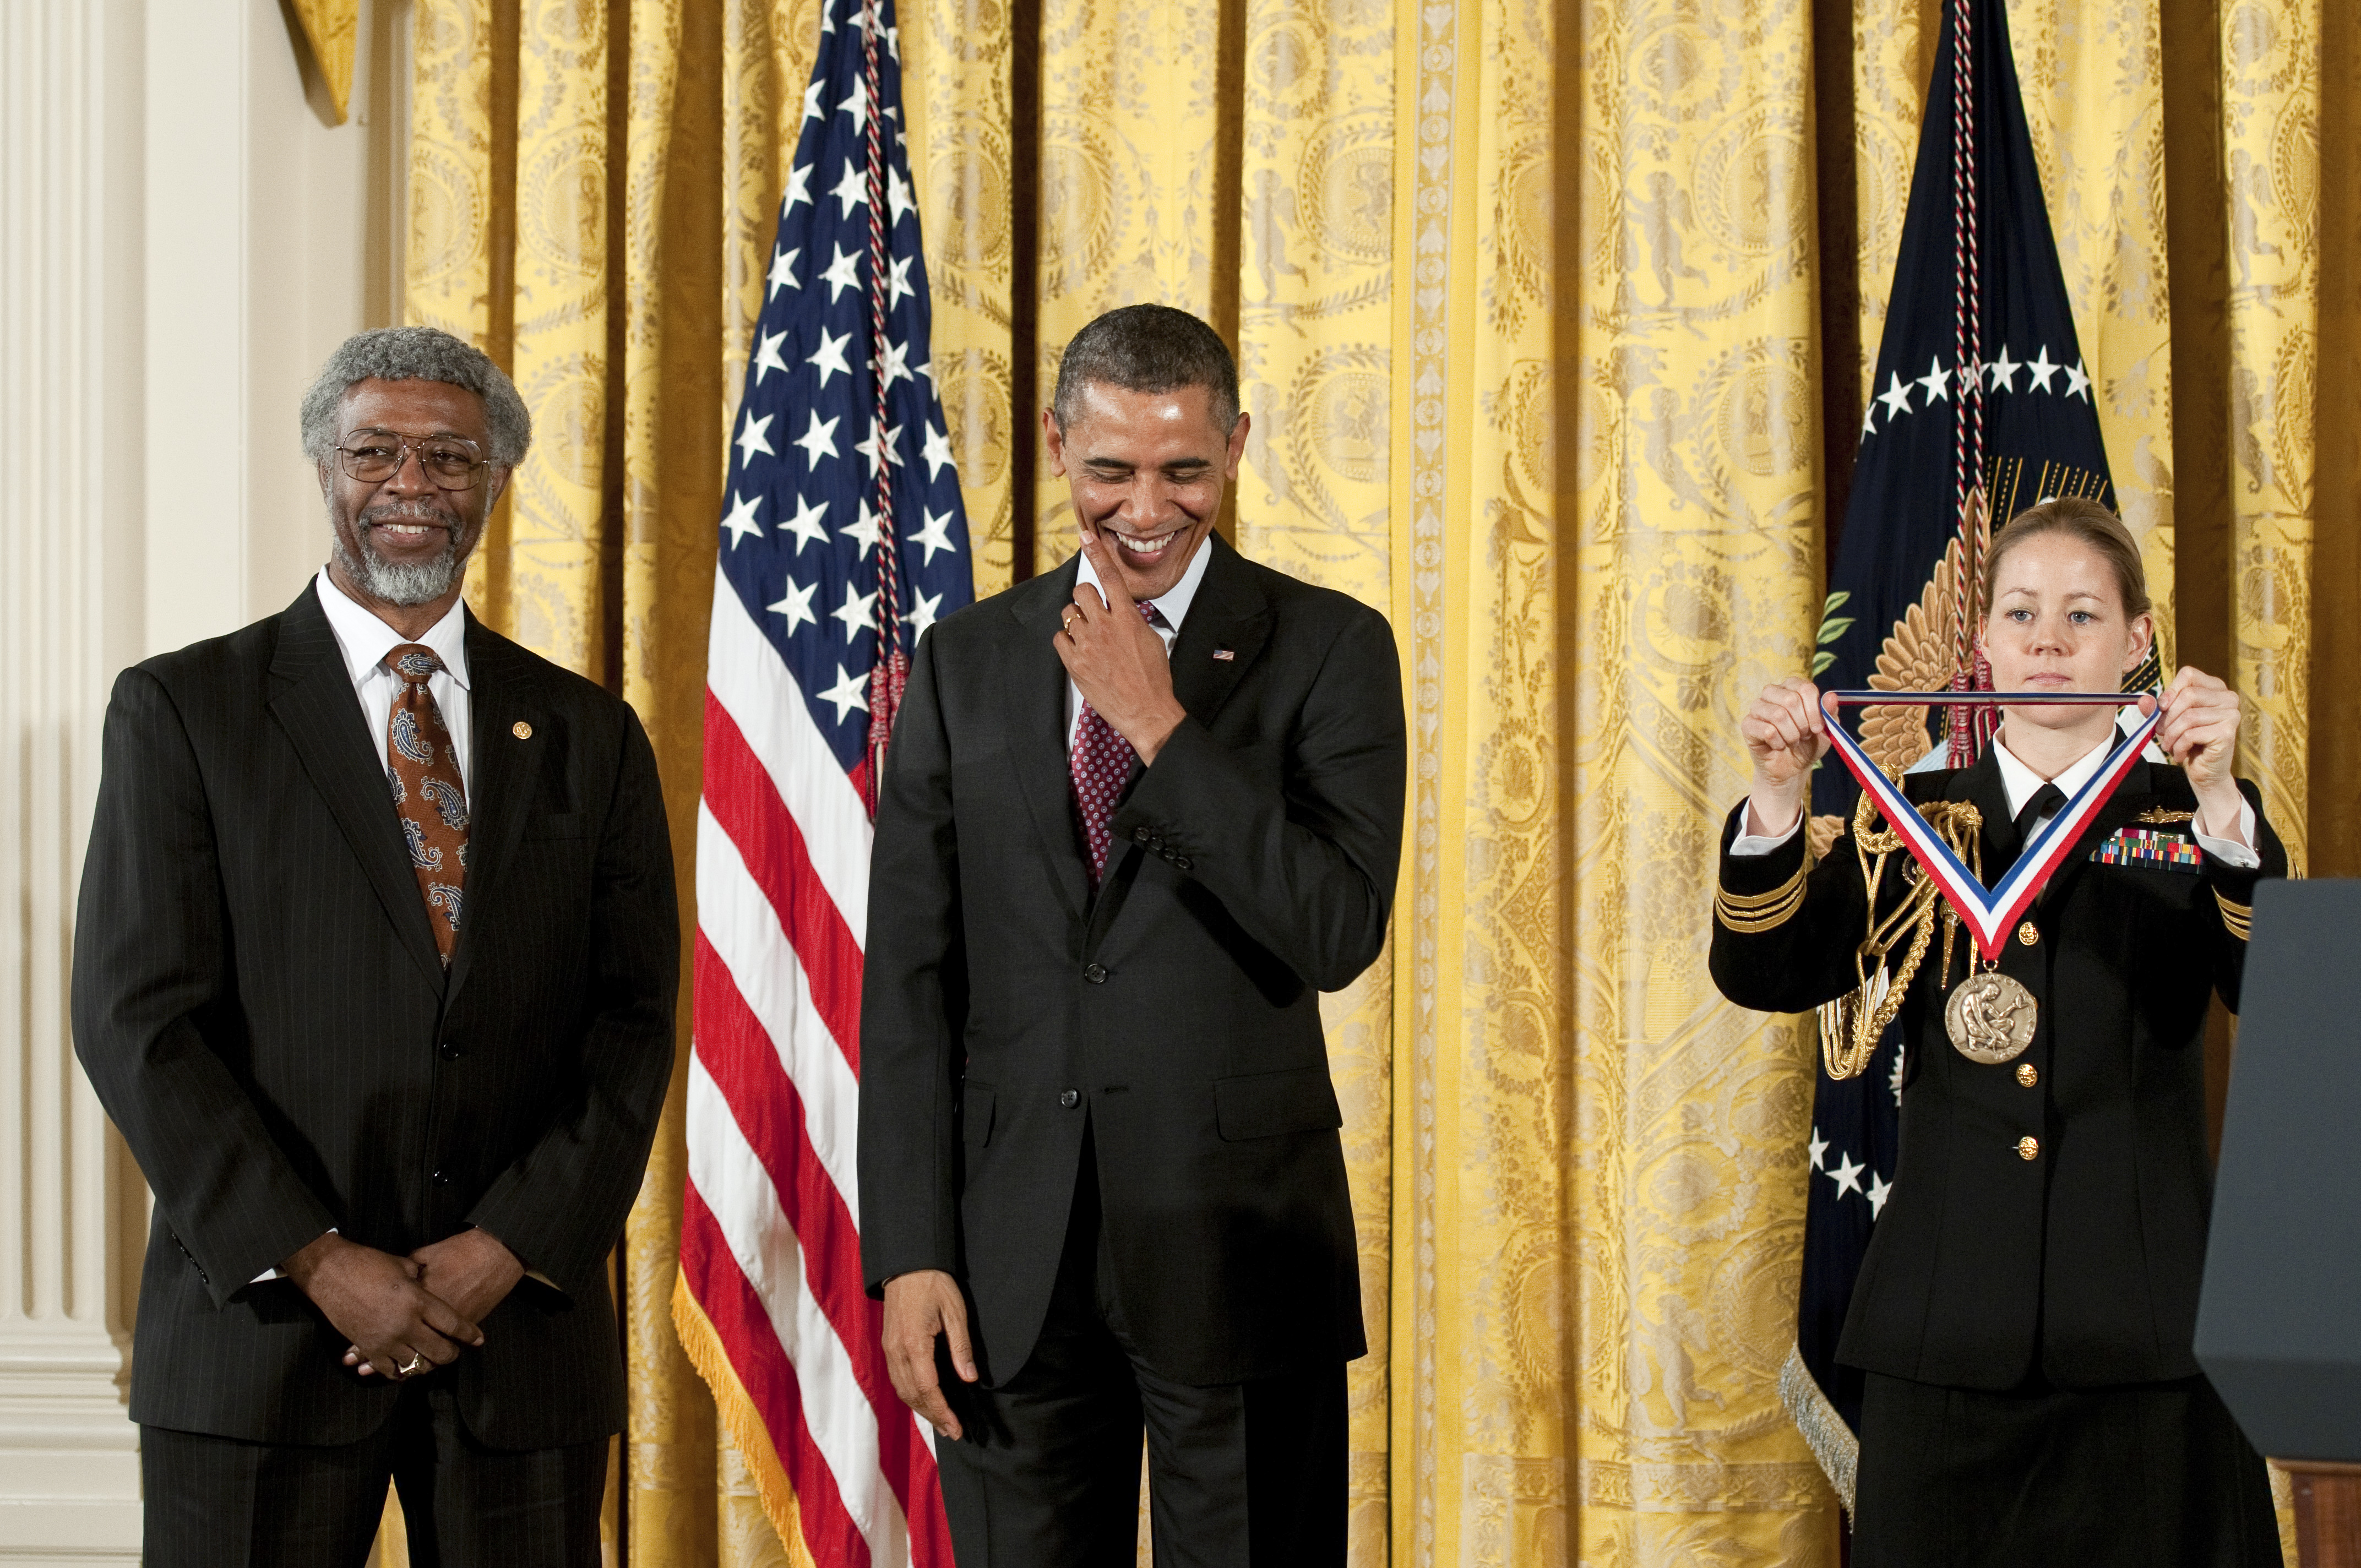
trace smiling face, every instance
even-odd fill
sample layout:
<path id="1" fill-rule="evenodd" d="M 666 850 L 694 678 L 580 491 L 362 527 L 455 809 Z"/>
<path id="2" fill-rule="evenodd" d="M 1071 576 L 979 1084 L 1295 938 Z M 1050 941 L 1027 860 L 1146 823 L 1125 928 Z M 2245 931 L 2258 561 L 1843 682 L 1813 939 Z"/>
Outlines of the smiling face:
<path id="1" fill-rule="evenodd" d="M 1051 473 L 1067 479 L 1078 524 L 1086 534 L 1097 533 L 1115 560 L 1126 588 L 1136 601 L 1159 598 L 1177 584 L 1214 521 L 1225 485 L 1236 476 L 1250 421 L 1243 413 L 1228 433 L 1220 429 L 1211 415 L 1212 389 L 1201 384 L 1150 393 L 1094 382 L 1082 388 L 1077 416 L 1063 429 L 1045 410 L 1044 423 Z"/>
<path id="2" fill-rule="evenodd" d="M 2115 691 L 2147 652 L 2153 632 L 2151 616 L 2125 614 L 2121 586 L 2106 555 L 2070 533 L 2050 531 L 2026 538 L 2009 547 L 1994 572 L 1993 600 L 1982 636 L 1996 691 Z M 2112 711 L 2099 708 L 2034 707 L 2008 709 L 2007 724 L 2066 730 L 2111 725 Z"/>
<path id="3" fill-rule="evenodd" d="M 445 607 L 459 592 L 461 569 L 478 540 L 508 471 L 496 465 L 479 470 L 470 488 L 446 491 L 424 472 L 419 455 L 412 450 L 391 477 L 375 486 L 353 478 L 333 452 L 320 469 L 334 539 L 331 574 L 345 591 L 365 605 Z M 438 435 L 463 437 L 488 455 L 491 441 L 481 399 L 460 387 L 426 379 L 371 380 L 357 381 L 345 395 L 337 425 L 338 444 L 350 447 L 360 432 L 378 431 L 417 440 Z"/>

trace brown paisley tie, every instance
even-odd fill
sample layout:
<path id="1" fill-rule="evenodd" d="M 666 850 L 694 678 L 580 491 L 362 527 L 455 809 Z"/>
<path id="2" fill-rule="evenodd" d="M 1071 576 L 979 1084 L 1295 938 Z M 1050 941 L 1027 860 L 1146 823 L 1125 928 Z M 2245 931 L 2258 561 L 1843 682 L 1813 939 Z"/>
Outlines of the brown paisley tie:
<path id="1" fill-rule="evenodd" d="M 437 654 L 423 644 L 404 643 L 390 651 L 383 661 L 400 682 L 390 713 L 386 749 L 390 785 L 439 953 L 447 967 L 457 939 L 466 871 L 469 822 L 464 786 L 450 735 L 429 685 L 430 677 L 445 668 Z"/>

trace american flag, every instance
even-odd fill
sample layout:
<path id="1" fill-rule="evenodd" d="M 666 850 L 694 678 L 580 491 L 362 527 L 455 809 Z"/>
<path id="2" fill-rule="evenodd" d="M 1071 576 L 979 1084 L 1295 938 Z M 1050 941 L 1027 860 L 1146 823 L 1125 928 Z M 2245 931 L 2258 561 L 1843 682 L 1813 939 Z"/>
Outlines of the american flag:
<path id="1" fill-rule="evenodd" d="M 910 648 L 929 624 L 973 598 L 969 535 L 939 398 L 930 373 L 928 298 L 899 106 L 898 43 L 890 0 L 824 0 L 819 41 L 732 438 L 713 605 L 697 859 L 697 934 L 686 1124 L 689 1169 L 674 1318 L 781 1533 L 819 1565 L 951 1565 L 929 1433 L 894 1395 L 880 1343 L 881 1310 L 863 1292 L 855 1179 L 860 1004 L 873 789 Z"/>

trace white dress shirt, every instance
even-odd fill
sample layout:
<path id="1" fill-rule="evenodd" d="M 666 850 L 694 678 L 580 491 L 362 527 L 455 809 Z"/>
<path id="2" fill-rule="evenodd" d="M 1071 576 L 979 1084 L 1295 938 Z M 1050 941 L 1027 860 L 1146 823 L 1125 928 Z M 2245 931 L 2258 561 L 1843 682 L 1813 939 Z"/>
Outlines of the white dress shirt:
<path id="1" fill-rule="evenodd" d="M 361 704 L 382 767 L 390 767 L 386 750 L 391 707 L 401 680 L 383 662 L 392 649 L 411 641 L 345 593 L 324 568 L 316 577 L 316 590 Z M 464 792 L 472 794 L 469 681 L 465 645 L 465 619 L 462 605 L 456 601 L 447 613 L 417 641 L 434 651 L 445 668 L 429 678 L 429 689 L 449 731 Z"/>
<path id="2" fill-rule="evenodd" d="M 315 588 L 364 710 L 381 766 L 390 770 L 386 750 L 392 702 L 400 680 L 383 662 L 392 649 L 411 641 L 337 587 L 324 566 L 315 578 Z M 429 678 L 429 688 L 449 732 L 464 793 L 472 793 L 469 679 L 465 645 L 465 617 L 462 603 L 456 603 L 417 642 L 434 651 L 445 668 Z M 254 1284 L 282 1277 L 275 1266 L 256 1277 Z M 539 1272 L 528 1270 L 528 1277 L 555 1286 Z"/>
<path id="3" fill-rule="evenodd" d="M 398 678 L 383 663 L 388 652 L 409 641 L 342 591 L 324 566 L 315 578 L 315 588 L 366 715 L 382 768 L 390 768 L 386 750 L 391 707 Z M 465 794 L 470 784 L 469 712 L 463 610 L 457 602 L 420 641 L 441 658 L 445 670 L 430 677 L 429 688 L 449 729 Z M 280 1270 L 273 1266 L 254 1277 L 257 1284 L 281 1277 Z"/>
<path id="4" fill-rule="evenodd" d="M 1160 620 L 1149 623 L 1162 642 L 1169 658 L 1179 631 L 1202 580 L 1213 552 L 1209 535 L 1199 540 L 1191 560 L 1174 587 L 1158 599 L 1144 601 L 1156 607 Z M 1077 685 L 1069 677 L 1066 706 L 1068 751 L 1071 754 L 1083 700 Z M 1079 554 L 1077 588 L 1087 583 L 1104 595 L 1104 589 L 1088 554 Z M 1119 550 L 1124 547 L 1111 543 L 1111 548 Z"/>
<path id="5" fill-rule="evenodd" d="M 2014 755 L 1999 736 L 1995 736 L 1992 749 L 1999 768 L 2012 819 L 2046 782 L 2055 784 L 2068 800 L 2100 770 L 2113 750 L 2113 742 L 2101 741 L 2056 777 L 2047 781 Z M 2242 798 L 2237 839 L 2213 838 L 2197 830 L 2192 821 L 2191 831 L 2204 853 L 2235 869 L 2255 869 L 2260 864 L 2253 807 Z M 1733 841 L 1730 853 L 1740 858 L 1768 854 L 1786 842 L 1802 826 L 1804 812 L 1787 831 L 1777 835 L 1742 834 Z M 2028 843 L 2051 818 L 2048 814 L 2036 820 L 2026 835 Z"/>

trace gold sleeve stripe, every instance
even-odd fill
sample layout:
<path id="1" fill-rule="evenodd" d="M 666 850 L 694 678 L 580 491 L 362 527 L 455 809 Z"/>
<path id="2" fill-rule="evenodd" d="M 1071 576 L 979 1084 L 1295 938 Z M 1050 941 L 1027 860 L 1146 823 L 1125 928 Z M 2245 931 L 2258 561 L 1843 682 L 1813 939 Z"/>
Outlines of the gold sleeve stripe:
<path id="1" fill-rule="evenodd" d="M 2226 898 L 2216 888 L 2214 895 L 2224 927 L 2232 936 L 2243 941 L 2250 940 L 2252 909 L 2250 905 L 2240 904 Z"/>
<path id="2" fill-rule="evenodd" d="M 1751 935 L 1771 930 L 1787 922 L 1803 905 L 1812 862 L 1808 852 L 1795 872 L 1780 887 L 1763 894 L 1738 894 L 1718 887 L 1714 905 L 1717 919 L 1725 927 L 1737 934 Z"/>

